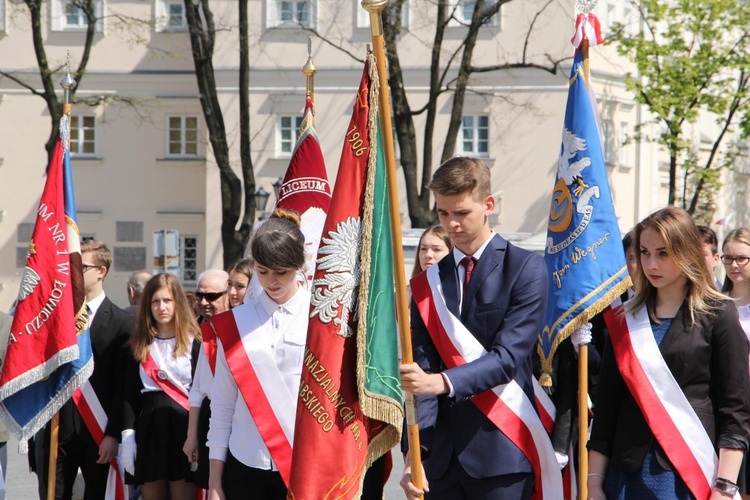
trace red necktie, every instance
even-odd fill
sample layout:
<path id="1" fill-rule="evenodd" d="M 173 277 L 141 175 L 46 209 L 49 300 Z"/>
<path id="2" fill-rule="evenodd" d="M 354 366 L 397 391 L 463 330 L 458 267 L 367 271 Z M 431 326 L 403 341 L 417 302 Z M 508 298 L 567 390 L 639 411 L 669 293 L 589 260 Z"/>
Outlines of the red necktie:
<path id="1" fill-rule="evenodd" d="M 472 256 L 467 255 L 461 260 L 460 264 L 464 266 L 466 271 L 463 290 L 464 290 L 464 295 L 470 281 L 475 264 L 478 260 Z"/>

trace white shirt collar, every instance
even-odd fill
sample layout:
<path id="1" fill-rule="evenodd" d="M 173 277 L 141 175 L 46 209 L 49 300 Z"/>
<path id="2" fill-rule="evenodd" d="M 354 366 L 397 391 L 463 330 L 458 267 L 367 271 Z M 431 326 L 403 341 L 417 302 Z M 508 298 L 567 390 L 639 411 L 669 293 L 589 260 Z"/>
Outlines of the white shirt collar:
<path id="1" fill-rule="evenodd" d="M 472 256 L 478 261 L 486 247 L 495 235 L 494 230 L 491 230 L 490 236 L 488 238 L 483 244 Z M 453 249 L 453 253 L 456 269 L 459 266 L 462 260 L 466 255 L 466 254 L 454 246 Z"/>
<path id="2" fill-rule="evenodd" d="M 89 326 L 90 326 L 96 313 L 103 302 L 106 296 L 103 291 L 100 295 L 86 303 L 90 311 L 89 316 Z"/>
<path id="3" fill-rule="evenodd" d="M 306 290 L 301 286 L 299 286 L 296 292 L 288 301 L 283 304 L 279 304 L 273 300 L 264 292 L 260 293 L 258 297 L 259 302 L 265 313 L 271 316 L 275 310 L 279 310 L 292 315 L 300 307 L 303 302 L 307 302 L 309 306 L 309 294 L 306 299 Z"/>

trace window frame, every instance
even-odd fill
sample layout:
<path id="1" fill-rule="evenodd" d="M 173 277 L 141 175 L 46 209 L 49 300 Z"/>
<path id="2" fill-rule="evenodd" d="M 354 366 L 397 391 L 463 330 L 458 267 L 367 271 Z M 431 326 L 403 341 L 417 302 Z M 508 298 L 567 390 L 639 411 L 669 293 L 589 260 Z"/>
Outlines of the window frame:
<path id="1" fill-rule="evenodd" d="M 50 21 L 52 31 L 61 32 L 81 32 L 86 31 L 88 27 L 87 23 L 82 22 L 86 20 L 85 15 L 81 9 L 73 4 L 73 0 L 51 0 L 51 10 Z M 96 20 L 95 27 L 95 32 L 103 33 L 104 31 L 105 0 L 95 0 L 94 4 Z M 68 23 L 67 5 L 71 5 L 79 10 L 79 23 L 74 25 Z"/>
<path id="2" fill-rule="evenodd" d="M 299 115 L 279 115 L 276 124 L 276 158 L 289 158 L 291 157 L 300 134 L 299 133 L 303 120 L 303 116 Z M 284 126 L 283 124 L 283 119 L 290 119 L 290 126 Z M 283 135 L 285 131 L 290 131 L 290 139 L 285 139 Z M 283 148 L 286 143 L 290 143 L 289 151 L 284 151 Z"/>
<path id="3" fill-rule="evenodd" d="M 459 12 L 463 14 L 462 6 L 472 2 L 469 0 L 449 0 L 448 7 L 450 9 L 449 14 L 456 12 L 450 19 L 447 27 L 468 27 L 470 24 L 472 19 L 470 16 L 467 20 L 466 16 L 458 16 Z M 485 26 L 500 29 L 502 29 L 502 16 L 503 8 L 501 6 L 496 14 L 491 17 L 489 21 L 484 24 Z M 473 8 L 472 10 L 472 16 L 473 14 Z"/>
<path id="4" fill-rule="evenodd" d="M 198 235 L 186 235 L 180 234 L 180 280 L 183 285 L 197 285 L 198 271 L 199 250 Z M 186 251 L 189 249 L 186 240 L 190 239 L 194 240 L 194 246 L 189 248 L 195 251 L 195 255 L 191 257 L 186 257 Z M 194 273 L 193 280 L 186 278 L 188 272 Z M 192 262 L 192 268 L 185 264 L 188 262 Z"/>
<path id="5" fill-rule="evenodd" d="M 81 113 L 70 116 L 70 144 L 69 149 L 71 158 L 96 158 L 97 146 L 97 122 L 96 115 L 92 114 Z M 88 142 L 93 144 L 93 152 L 85 152 L 83 146 Z M 92 118 L 94 123 L 92 127 L 87 127 L 84 122 L 86 118 Z M 86 140 L 86 130 L 92 131 L 93 136 L 91 140 Z M 73 135 L 74 129 L 78 138 L 74 140 Z"/>
<path id="6" fill-rule="evenodd" d="M 317 28 L 317 0 L 265 0 L 266 12 L 266 28 L 282 28 L 286 29 L 303 28 Z M 309 4 L 309 18 L 306 24 L 296 21 L 281 21 L 281 4 L 285 2 L 290 2 L 296 5 L 303 3 Z"/>
<path id="7" fill-rule="evenodd" d="M 178 114 L 170 114 L 166 116 L 165 157 L 171 159 L 194 159 L 199 158 L 200 152 L 200 120 L 197 114 L 193 115 L 189 114 L 182 115 Z M 171 138 L 172 127 L 171 123 L 174 118 L 180 118 L 180 142 L 180 153 L 172 153 L 170 147 L 173 142 Z M 186 137 L 188 129 L 187 126 L 187 119 L 195 119 L 195 153 L 186 153 L 188 141 Z"/>
<path id="8" fill-rule="evenodd" d="M 155 10 L 154 14 L 155 18 L 155 32 L 184 32 L 188 30 L 188 25 L 184 3 L 180 0 L 157 0 L 155 4 Z M 170 11 L 170 7 L 173 5 L 177 5 L 181 6 L 181 24 L 178 26 L 171 26 L 170 21 L 172 17 Z"/>
<path id="9" fill-rule="evenodd" d="M 476 113 L 478 114 L 465 114 L 462 116 L 461 123 L 459 130 L 459 139 L 457 143 L 459 154 L 464 155 L 469 155 L 481 158 L 490 158 L 490 122 L 488 114 Z M 471 129 L 473 135 L 470 139 L 472 146 L 471 151 L 465 148 L 467 141 L 465 134 L 466 126 L 466 119 L 472 119 Z M 481 142 L 486 143 L 486 152 L 479 151 L 479 146 Z M 485 130 L 485 138 L 481 139 L 479 135 L 480 130 Z M 483 118 L 485 122 L 483 127 L 479 122 Z"/>

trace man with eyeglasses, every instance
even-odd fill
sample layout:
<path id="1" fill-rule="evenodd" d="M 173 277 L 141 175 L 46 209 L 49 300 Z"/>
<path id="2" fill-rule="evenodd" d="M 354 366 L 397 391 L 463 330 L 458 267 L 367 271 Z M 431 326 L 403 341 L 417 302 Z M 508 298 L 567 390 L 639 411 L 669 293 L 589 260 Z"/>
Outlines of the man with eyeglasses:
<path id="1" fill-rule="evenodd" d="M 195 293 L 199 301 L 201 316 L 203 322 L 215 315 L 223 312 L 229 310 L 229 300 L 226 291 L 228 279 L 228 275 L 225 271 L 218 269 L 208 269 L 199 275 L 197 289 Z"/>
<path id="2" fill-rule="evenodd" d="M 96 398 L 107 416 L 106 428 L 102 429 L 95 420 L 87 419 L 79 410 L 72 397 L 60 410 L 59 440 L 56 473 L 55 499 L 70 499 L 79 467 L 85 482 L 84 500 L 105 499 L 110 466 L 117 454 L 121 432 L 119 421 L 121 400 L 119 388 L 121 360 L 134 326 L 134 317 L 111 302 L 104 293 L 103 282 L 112 266 L 112 254 L 103 242 L 91 240 L 81 243 L 81 256 L 86 303 L 89 315 L 89 329 L 93 352 L 94 370 L 88 382 L 92 387 L 94 395 L 87 391 L 84 398 L 89 407 L 96 404 L 88 398 Z M 47 476 L 49 449 L 49 424 L 36 435 L 34 453 L 39 486 L 40 498 L 47 498 Z M 102 434 L 104 438 L 98 444 L 93 436 Z"/>

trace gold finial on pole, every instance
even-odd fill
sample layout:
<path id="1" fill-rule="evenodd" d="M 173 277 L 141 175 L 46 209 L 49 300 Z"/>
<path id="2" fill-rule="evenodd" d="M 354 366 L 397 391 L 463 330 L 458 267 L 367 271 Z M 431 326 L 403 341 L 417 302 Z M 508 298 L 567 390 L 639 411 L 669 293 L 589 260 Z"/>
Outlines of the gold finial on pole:
<path id="1" fill-rule="evenodd" d="M 312 36 L 309 36 L 308 41 L 308 58 L 302 70 L 306 77 L 306 94 L 309 99 L 314 102 L 314 77 L 318 70 L 313 62 L 312 57 Z"/>
<path id="2" fill-rule="evenodd" d="M 70 48 L 67 52 L 66 69 L 66 73 L 60 82 L 60 84 L 63 89 L 63 113 L 69 117 L 71 110 L 71 93 L 77 84 L 71 73 Z"/>

